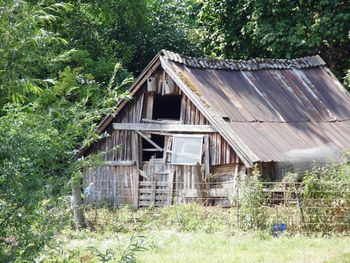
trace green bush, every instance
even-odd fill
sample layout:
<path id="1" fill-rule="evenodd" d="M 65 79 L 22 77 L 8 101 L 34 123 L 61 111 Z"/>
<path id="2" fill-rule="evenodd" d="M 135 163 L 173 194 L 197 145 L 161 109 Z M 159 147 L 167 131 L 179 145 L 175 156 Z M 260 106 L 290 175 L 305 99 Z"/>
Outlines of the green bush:
<path id="1" fill-rule="evenodd" d="M 92 262 L 106 262 L 129 263 L 137 263 L 137 253 L 150 249 L 150 244 L 144 236 L 133 233 L 127 238 L 119 238 L 117 235 L 110 240 L 114 242 L 107 248 L 101 248 L 101 246 L 95 245 L 91 245 L 84 250 L 73 248 L 75 249 L 70 249 L 64 248 L 63 243 L 52 242 L 48 248 L 42 253 L 41 257 L 37 258 L 35 262 L 50 263 L 69 263 Z"/>
<path id="2" fill-rule="evenodd" d="M 67 170 L 61 169 L 58 161 L 66 159 L 65 146 L 58 135 L 58 131 L 42 116 L 11 109 L 6 116 L 0 118 L 0 262 L 8 262 L 16 260 L 31 260 L 42 248 L 45 244 L 67 221 L 69 205 L 66 199 L 62 196 L 68 176 Z"/>
<path id="3" fill-rule="evenodd" d="M 34 102 L 25 106 L 16 104 L 8 104 L 3 110 L 4 115 L 0 115 L 0 262 L 18 261 L 31 261 L 35 256 L 64 224 L 69 223 L 69 202 L 67 198 L 74 184 L 81 179 L 81 172 L 84 166 L 92 163 L 93 158 L 88 158 L 78 163 L 72 158 L 77 148 L 81 146 L 81 142 L 86 138 L 86 145 L 99 138 L 95 131 L 95 121 L 110 110 L 110 106 L 115 103 L 115 99 L 125 93 L 119 93 L 119 88 L 124 87 L 128 81 L 119 84 L 115 83 L 114 78 L 120 68 L 117 64 L 114 74 L 108 87 L 103 93 L 100 88 L 91 78 L 86 79 L 76 70 L 66 68 L 54 85 L 41 93 Z"/>
<path id="4" fill-rule="evenodd" d="M 268 208 L 266 204 L 267 198 L 266 194 L 263 191 L 263 184 L 259 180 L 259 174 L 255 171 L 253 176 L 242 181 L 242 191 L 239 202 L 239 225 L 241 229 L 248 230 L 263 230 L 267 229 L 268 225 L 267 223 L 268 219 L 267 208 Z"/>

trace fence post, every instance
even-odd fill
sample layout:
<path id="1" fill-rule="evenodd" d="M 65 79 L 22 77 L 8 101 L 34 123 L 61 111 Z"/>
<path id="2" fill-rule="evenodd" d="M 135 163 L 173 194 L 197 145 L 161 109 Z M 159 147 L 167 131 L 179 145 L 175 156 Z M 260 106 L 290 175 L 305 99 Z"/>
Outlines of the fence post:
<path id="1" fill-rule="evenodd" d="M 301 219 L 305 233 L 307 234 L 307 229 L 305 219 L 303 208 L 300 196 L 300 183 L 298 187 L 296 184 L 296 197 L 297 205 L 300 211 L 301 217 Z"/>

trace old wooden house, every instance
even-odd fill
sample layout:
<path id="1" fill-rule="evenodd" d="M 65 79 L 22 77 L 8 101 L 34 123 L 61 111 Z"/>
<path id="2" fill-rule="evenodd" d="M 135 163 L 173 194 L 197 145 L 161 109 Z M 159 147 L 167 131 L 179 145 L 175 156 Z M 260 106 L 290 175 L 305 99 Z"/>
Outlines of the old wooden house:
<path id="1" fill-rule="evenodd" d="M 146 207 L 152 204 L 159 206 L 169 204 L 196 201 L 214 205 L 228 203 L 238 187 L 238 175 L 249 175 L 254 165 L 258 167 L 262 175 L 274 180 L 278 174 L 278 164 L 284 161 L 288 153 L 298 152 L 310 157 L 312 150 L 331 145 L 342 151 L 350 149 L 350 95 L 326 66 L 324 61 L 318 56 L 308 57 L 290 60 L 278 59 L 259 59 L 246 61 L 198 59 L 163 50 L 152 60 L 130 88 L 131 99 L 117 102 L 115 115 L 106 116 L 99 124 L 98 131 L 107 134 L 104 138 L 90 147 L 80 151 L 79 155 L 84 156 L 97 151 L 105 152 L 106 165 L 86 171 L 84 181 L 87 192 L 85 202 L 99 202 L 106 199 L 117 206 L 129 204 L 135 207 Z"/>

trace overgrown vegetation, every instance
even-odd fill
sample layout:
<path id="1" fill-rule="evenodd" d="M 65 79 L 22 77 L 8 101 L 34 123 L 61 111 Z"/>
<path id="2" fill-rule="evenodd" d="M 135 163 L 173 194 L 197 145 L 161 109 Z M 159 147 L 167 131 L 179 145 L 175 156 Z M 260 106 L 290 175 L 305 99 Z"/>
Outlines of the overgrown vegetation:
<path id="1" fill-rule="evenodd" d="M 317 169 L 313 169 L 307 173 L 304 179 L 304 190 L 302 193 L 303 205 L 305 208 L 306 219 L 308 223 L 308 232 L 320 232 L 328 234 L 337 233 L 348 233 L 350 229 L 350 166 L 347 164 L 341 165 L 331 164 L 325 167 Z"/>
<path id="2" fill-rule="evenodd" d="M 119 209 L 107 204 L 103 207 L 85 206 L 85 211 L 88 227 L 83 231 L 72 231 L 68 225 L 63 226 L 63 231 L 53 233 L 62 243 L 54 241 L 48 242 L 49 246 L 43 251 L 38 259 L 43 262 L 78 262 L 82 260 L 89 262 L 133 262 L 148 251 L 158 251 L 161 241 L 152 237 L 153 233 L 186 233 L 196 236 L 202 233 L 214 235 L 218 233 L 224 233 L 229 238 L 243 235 L 247 235 L 262 240 L 269 240 L 273 238 L 272 226 L 276 224 L 286 224 L 287 228 L 281 235 L 290 239 L 299 234 L 315 236 L 322 236 L 347 235 L 349 231 L 350 220 L 349 189 L 349 164 L 344 164 L 338 165 L 332 164 L 323 168 L 313 168 L 299 183 L 290 179 L 299 177 L 290 176 L 287 182 L 275 183 L 273 187 L 284 188 L 285 196 L 281 199 L 275 197 L 265 189 L 272 186 L 258 180 L 260 175 L 255 174 L 253 178 L 247 179 L 243 185 L 240 200 L 235 200 L 235 204 L 231 208 L 205 207 L 195 203 L 158 208 L 152 207 L 145 209 L 135 210 L 127 206 Z M 87 242 L 83 240 L 99 238 L 108 240 L 105 246 L 101 246 L 94 241 L 92 246 L 89 242 L 82 247 L 72 248 L 64 246 L 70 240 L 82 240 L 76 242 Z M 300 193 L 300 203 L 297 202 L 296 191 Z"/>
<path id="3" fill-rule="evenodd" d="M 231 228 L 233 230 L 236 223 L 231 217 L 232 211 L 223 209 L 216 207 L 206 207 L 194 203 L 190 204 L 170 206 L 161 208 L 151 208 L 135 210 L 127 206 L 120 209 L 112 208 L 96 208 L 86 207 L 86 213 L 88 221 L 88 229 L 102 233 L 116 232 L 121 233 L 140 232 L 154 230 L 162 230 L 171 229 L 182 232 L 205 231 L 203 232 L 211 233 Z"/>
<path id="4" fill-rule="evenodd" d="M 64 246 L 64 242 L 55 242 L 51 243 L 40 257 L 35 260 L 41 262 L 107 262 L 130 263 L 136 263 L 136 253 L 148 250 L 151 246 L 145 239 L 145 237 L 140 235 L 133 234 L 129 237 L 119 237 L 116 235 L 111 238 L 112 244 L 108 245 L 107 248 L 102 248 L 95 246 L 89 245 L 82 251 L 77 248 L 67 249 Z"/>
<path id="5" fill-rule="evenodd" d="M 208 56 L 229 58 L 274 57 L 290 58 L 300 56 L 319 54 L 326 60 L 341 79 L 346 76 L 344 83 L 349 87 L 349 35 L 350 5 L 344 0 L 314 2 L 227 0 L 223 1 L 195 0 L 178 1 L 174 0 L 88 1 L 24 1 L 3 0 L 0 5 L 0 242 L 0 262 L 20 262 L 33 261 L 54 236 L 62 229 L 70 225 L 71 221 L 69 194 L 85 165 L 91 165 L 92 159 L 76 163 L 73 157 L 77 150 L 84 145 L 88 145 L 102 136 L 95 133 L 95 126 L 102 116 L 112 111 L 116 101 L 128 97 L 126 90 L 133 75 L 137 75 L 157 52 L 163 48 L 193 56 Z M 240 212 L 233 210 L 217 210 L 194 205 L 178 206 L 161 209 L 142 210 L 135 212 L 127 208 L 117 211 L 108 208 L 96 210 L 87 208 L 90 229 L 96 231 L 113 231 L 127 233 L 152 229 L 171 228 L 184 232 L 201 231 L 212 233 L 219 231 L 234 231 L 238 226 L 242 229 L 268 230 L 274 221 L 289 222 L 289 231 L 300 231 L 300 209 L 296 207 L 271 206 L 266 204 L 260 182 L 247 182 L 247 190 L 240 201 Z M 305 190 L 301 195 L 306 219 L 313 223 L 309 230 L 329 232 L 329 224 L 325 229 L 320 218 L 327 216 L 326 222 L 348 222 L 348 192 L 339 193 L 338 188 L 347 189 L 346 166 L 322 171 L 311 171 L 303 182 Z M 75 252 L 63 251 L 62 262 L 72 262 Z M 108 257 L 115 252 L 96 250 L 92 257 Z M 131 245 L 127 250 L 132 261 L 138 246 Z M 331 199 L 335 208 L 321 209 Z M 308 203 L 308 198 L 317 198 L 319 203 Z M 335 180 L 335 173 L 345 174 Z M 138 239 L 133 239 L 129 244 L 138 244 Z M 339 186 L 329 186 L 334 180 Z M 289 218 L 299 218 L 295 223 Z M 341 227 L 338 232 L 349 229 Z"/>
<path id="6" fill-rule="evenodd" d="M 292 234 L 301 233 L 308 235 L 322 234 L 320 235 L 345 234 L 349 233 L 350 221 L 350 167 L 346 161 L 340 164 L 330 163 L 323 167 L 315 167 L 303 174 L 287 174 L 282 181 L 273 183 L 259 180 L 259 174 L 254 174 L 254 176 L 243 182 L 242 194 L 241 199 L 236 209 L 239 209 L 237 220 L 240 228 L 244 230 L 264 230 L 271 231 L 271 227 L 276 224 L 286 224 L 287 228 L 286 233 Z"/>
<path id="7" fill-rule="evenodd" d="M 190 204 L 170 206 L 161 208 L 151 208 L 135 210 L 129 207 L 118 209 L 111 207 L 100 208 L 86 207 L 86 213 L 89 224 L 87 230 L 76 232 L 68 228 L 61 232 L 57 238 L 61 243 L 54 242 L 42 253 L 41 258 L 44 263 L 54 259 L 59 263 L 69 258 L 70 262 L 78 262 L 82 260 L 89 262 L 132 262 L 137 258 L 139 262 L 172 262 L 177 261 L 210 262 L 214 259 L 224 262 L 228 262 L 234 258 L 242 262 L 249 262 L 260 259 L 265 263 L 273 254 L 274 258 L 285 262 L 292 262 L 298 260 L 305 253 L 313 256 L 308 259 L 309 262 L 322 262 L 327 259 L 331 262 L 345 262 L 348 258 L 348 237 L 343 236 L 344 232 L 335 232 L 331 235 L 327 232 L 313 232 L 311 238 L 299 233 L 305 234 L 301 221 L 299 209 L 295 207 L 266 205 L 266 199 L 264 199 L 265 206 L 258 203 L 246 205 L 242 201 L 241 218 L 237 222 L 237 208 L 204 207 L 197 204 Z M 278 238 L 273 238 L 271 226 L 277 223 L 287 223 L 287 230 Z M 132 254 L 130 261 L 121 259 L 123 254 Z M 264 217 L 258 215 L 263 209 Z M 328 235 L 327 239 L 321 238 L 324 234 Z M 328 214 L 323 216 L 328 218 Z"/>
<path id="8" fill-rule="evenodd" d="M 103 208 L 98 208 L 86 205 L 85 210 L 88 221 L 88 229 L 102 233 L 116 232 L 121 233 L 140 232 L 156 230 L 175 230 L 181 232 L 191 232 L 202 231 L 208 233 L 224 231 L 231 233 L 238 231 L 261 231 L 272 234 L 272 225 L 284 223 L 287 227 L 286 235 L 306 234 L 317 235 L 348 234 L 350 225 L 350 165 L 346 163 L 338 164 L 330 163 L 324 167 L 315 167 L 306 173 L 303 177 L 291 174 L 285 177 L 283 182 L 264 182 L 256 170 L 251 177 L 246 177 L 242 180 L 239 198 L 235 197 L 231 208 L 224 209 L 219 207 L 207 207 L 194 203 L 170 206 L 159 208 L 152 207 L 145 209 L 134 210 L 128 206 L 118 209 L 107 205 Z"/>

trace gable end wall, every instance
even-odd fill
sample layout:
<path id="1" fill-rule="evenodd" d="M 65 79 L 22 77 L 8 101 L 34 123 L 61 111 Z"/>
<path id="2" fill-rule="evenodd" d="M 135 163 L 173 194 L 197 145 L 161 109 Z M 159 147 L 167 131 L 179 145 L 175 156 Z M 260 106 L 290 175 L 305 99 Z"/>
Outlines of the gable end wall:
<path id="1" fill-rule="evenodd" d="M 142 118 L 143 105 L 147 91 L 145 83 L 124 107 L 107 127 L 106 131 L 109 136 L 96 143 L 89 149 L 88 154 L 99 151 L 104 151 L 108 153 L 105 155 L 106 161 L 112 161 L 116 162 L 121 161 L 135 161 L 139 162 L 135 152 L 135 148 L 140 150 L 140 140 L 134 131 L 125 131 L 113 130 L 113 123 L 140 123 Z M 210 165 L 220 165 L 237 163 L 237 161 L 242 164 L 241 162 L 232 148 L 222 137 L 219 133 L 210 133 L 209 138 Z M 182 91 L 176 85 L 175 90 L 175 95 L 182 95 L 182 107 L 181 118 L 182 124 L 203 125 L 209 125 L 208 121 L 198 109 Z M 158 70 L 153 74 L 158 80 L 164 76 L 163 70 L 159 67 Z"/>

